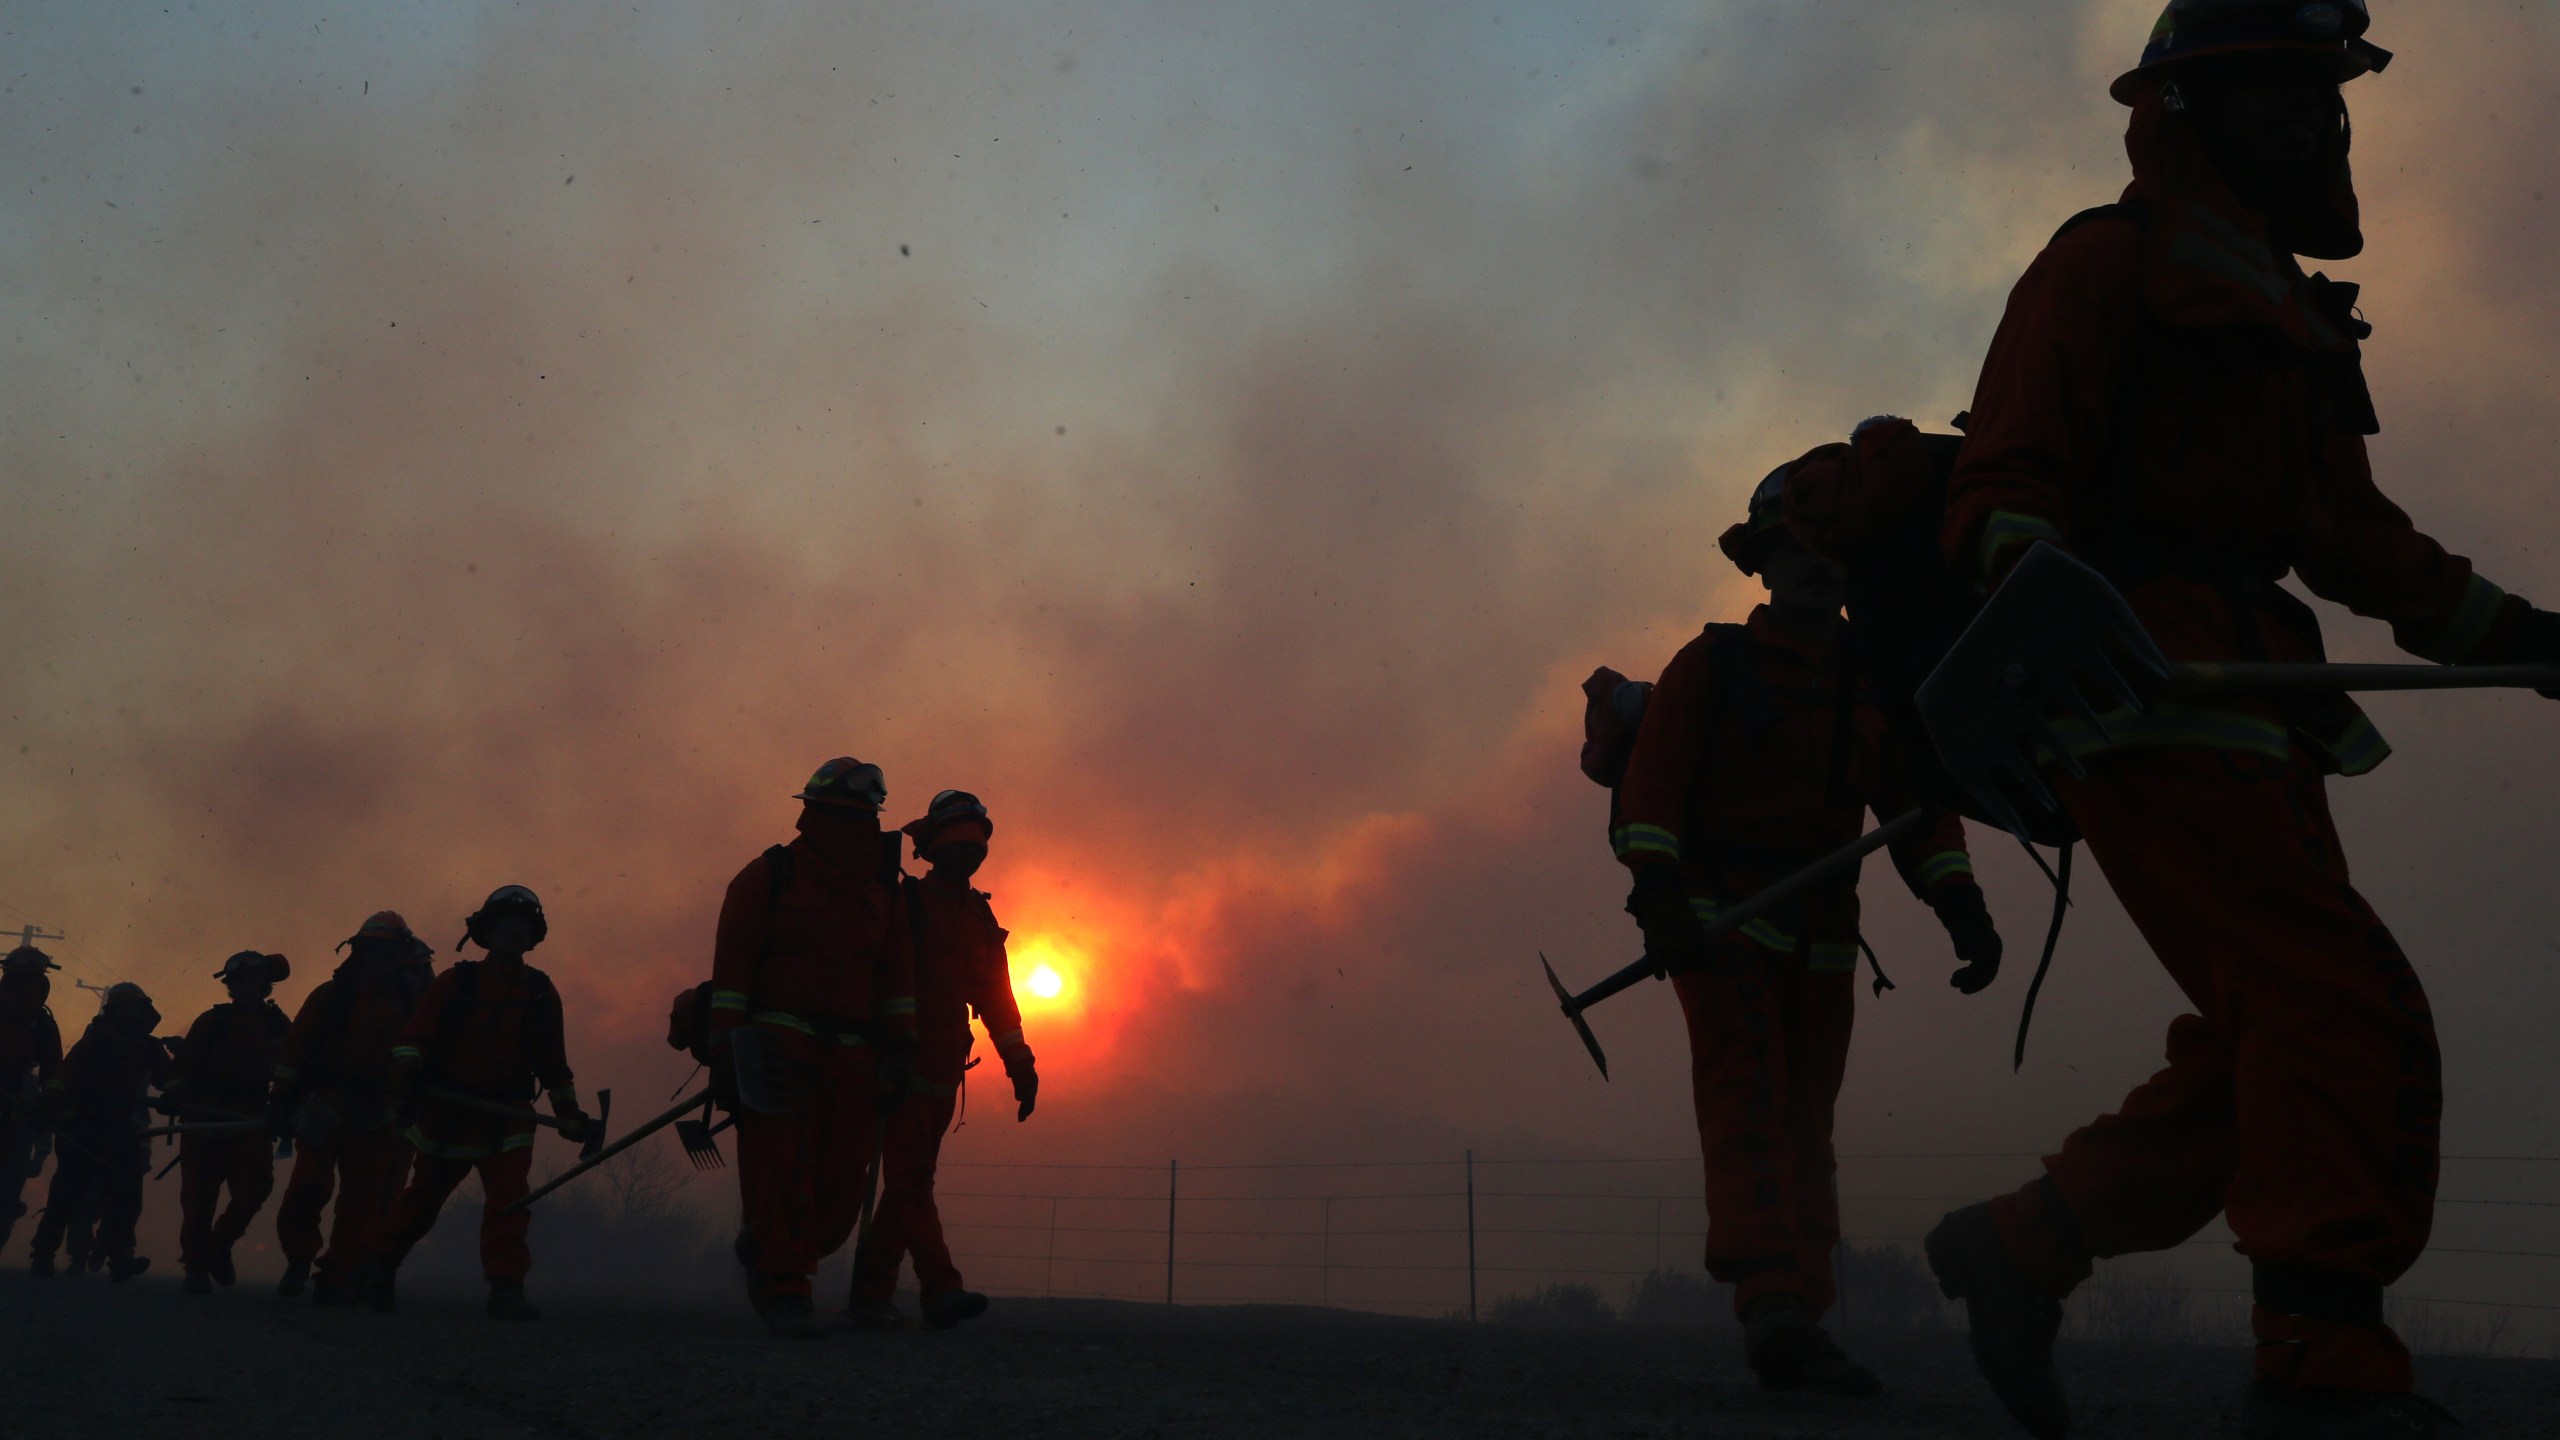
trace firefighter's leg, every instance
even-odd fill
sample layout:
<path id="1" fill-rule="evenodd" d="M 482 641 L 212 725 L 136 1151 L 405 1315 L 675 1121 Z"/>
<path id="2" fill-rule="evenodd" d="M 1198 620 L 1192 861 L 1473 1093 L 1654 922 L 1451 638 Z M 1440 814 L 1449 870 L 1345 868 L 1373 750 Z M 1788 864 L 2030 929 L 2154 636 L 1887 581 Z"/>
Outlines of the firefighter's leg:
<path id="1" fill-rule="evenodd" d="M 378 1252 L 393 1266 L 402 1263 L 413 1248 L 431 1232 L 445 1203 L 473 1169 L 473 1160 L 418 1154 L 411 1168 L 406 1183 L 389 1205 L 379 1225 Z M 339 1243 L 333 1239 L 333 1253 Z"/>
<path id="2" fill-rule="evenodd" d="M 227 1167 L 228 1204 L 212 1227 L 212 1238 L 216 1246 L 226 1250 L 244 1237 L 254 1217 L 274 1190 L 274 1142 L 262 1131 L 231 1138 L 227 1143 L 229 1163 Z"/>
<path id="3" fill-rule="evenodd" d="M 2065 798 L 2127 910 L 2201 1013 L 2172 1027 L 2171 1065 L 2115 1116 L 2081 1132 L 2047 1168 L 2084 1248 L 2099 1256 L 2177 1244 L 2222 1207 L 2257 1272 L 2260 1372 L 2278 1384 L 2395 1391 L 2409 1387 L 2408 1353 L 2381 1319 L 2381 1293 L 2423 1250 L 2431 1225 L 2441 1099 L 2440 1059 L 2426 998 L 2404 954 L 2352 886 L 2318 775 L 2306 766 L 2214 752 L 2172 751 L 2127 758 L 2066 789 Z"/>
<path id="4" fill-rule="evenodd" d="M 817 1253 L 821 1258 L 842 1249 L 855 1233 L 879 1137 L 877 1058 L 866 1046 L 834 1046 L 826 1068 L 830 1101 L 817 1137 L 819 1189 Z"/>
<path id="5" fill-rule="evenodd" d="M 324 1277 L 350 1276 L 379 1245 L 385 1220 L 409 1176 L 414 1150 L 403 1137 L 378 1130 L 346 1136 L 339 1144 L 339 1191 L 330 1229 L 328 1248 L 318 1257 L 317 1268 Z"/>
<path id="6" fill-rule="evenodd" d="M 137 1247 L 137 1227 L 144 1201 L 144 1187 L 149 1173 L 148 1154 L 130 1139 L 107 1152 L 108 1163 L 101 1168 L 95 1203 L 97 1224 L 92 1254 L 105 1256 L 111 1263 L 132 1260 Z"/>
<path id="7" fill-rule="evenodd" d="M 485 1278 L 493 1282 L 522 1282 L 532 1263 L 529 1247 L 530 1212 L 500 1213 L 527 1193 L 533 1154 L 530 1135 L 523 1146 L 503 1151 L 478 1165 L 484 1194 L 480 1249 Z"/>
<path id="8" fill-rule="evenodd" d="M 23 1194 L 30 1175 L 31 1126 L 25 1125 L 16 1110 L 0 1108 L 0 1246 L 4 1246 L 13 1233 L 16 1222 L 27 1212 Z"/>
<path id="9" fill-rule="evenodd" d="M 31 1258 L 46 1265 L 63 1246 L 74 1221 L 87 1204 L 95 1178 L 95 1164 L 68 1146 L 56 1145 L 55 1169 L 47 1194 L 46 1203 L 32 1237 Z M 74 1251 L 74 1259 L 86 1258 L 85 1244 Z"/>
<path id="10" fill-rule="evenodd" d="M 308 1264 L 318 1257 L 323 1243 L 322 1219 L 336 1186 L 337 1146 L 299 1145 L 276 1214 L 276 1229 L 280 1251 L 288 1263 Z"/>
<path id="11" fill-rule="evenodd" d="M 962 1288 L 963 1282 L 943 1234 L 934 1193 L 938 1155 L 956 1107 L 956 1095 L 917 1095 L 908 1100 L 906 1109 L 912 1110 L 910 1154 L 902 1186 L 907 1194 L 905 1227 L 907 1248 L 912 1255 L 920 1292 L 926 1296 Z"/>
<path id="12" fill-rule="evenodd" d="M 913 1173 L 917 1101 L 912 1098 L 889 1117 L 883 1130 L 880 1187 L 870 1230 L 854 1256 L 854 1300 L 857 1305 L 878 1306 L 893 1302 L 897 1278 L 908 1249 L 911 1199 L 907 1178 Z"/>
<path id="13" fill-rule="evenodd" d="M 1750 1311 L 1764 1296 L 1804 1293 L 1794 1192 L 1796 1163 L 1786 1131 L 1784 1112 L 1788 1057 L 1776 982 L 1778 968 L 1799 963 L 1738 938 L 1717 946 L 1709 966 L 1674 978 L 1690 1037 L 1693 1096 L 1703 1155 L 1708 1218 L 1705 1265 L 1712 1276 L 1736 1287 L 1736 1312 Z"/>
<path id="14" fill-rule="evenodd" d="M 190 1276 L 207 1270 L 216 1246 L 215 1225 L 228 1158 L 226 1141 L 211 1135 L 191 1134 L 180 1138 L 180 1264 Z"/>
<path id="15" fill-rule="evenodd" d="M 1857 951 L 1853 946 L 1814 947 L 1806 969 L 1780 979 L 1788 1040 L 1787 1130 L 1796 1161 L 1795 1198 L 1803 1295 L 1817 1316 L 1827 1311 L 1837 1299 L 1832 1257 L 1840 1239 L 1836 1157 L 1833 1140 L 1836 1105 L 1843 1084 L 1854 1022 Z"/>
<path id="16" fill-rule="evenodd" d="M 792 1113 L 773 1115 L 741 1112 L 737 1121 L 742 1234 L 741 1257 L 755 1273 L 760 1296 L 806 1296 L 822 1249 L 818 1249 L 819 1117 L 831 1112 L 816 1044 L 804 1036 L 783 1032 L 793 1072 L 796 1108 Z"/>

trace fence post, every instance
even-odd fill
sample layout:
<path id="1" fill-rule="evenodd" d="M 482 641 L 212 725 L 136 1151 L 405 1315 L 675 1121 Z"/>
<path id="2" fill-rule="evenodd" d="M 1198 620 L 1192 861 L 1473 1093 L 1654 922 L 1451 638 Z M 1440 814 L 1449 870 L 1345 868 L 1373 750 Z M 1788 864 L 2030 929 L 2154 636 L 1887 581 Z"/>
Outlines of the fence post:
<path id="1" fill-rule="evenodd" d="M 1049 1221 L 1046 1251 L 1044 1258 L 1044 1275 L 1043 1296 L 1053 1295 L 1055 1247 L 1059 1198 L 1053 1195 L 1049 1200 Z"/>
<path id="2" fill-rule="evenodd" d="M 1332 1197 L 1325 1197 L 1322 1201 L 1322 1244 L 1320 1278 L 1320 1304 L 1330 1304 L 1330 1250 Z"/>
<path id="3" fill-rule="evenodd" d="M 1468 1310 L 1470 1323 L 1478 1321 L 1478 1291 L 1475 1207 L 1475 1190 L 1473 1178 L 1472 1149 L 1465 1151 L 1465 1194 L 1467 1237 L 1469 1304 Z"/>
<path id="4" fill-rule="evenodd" d="M 1178 1198 L 1178 1158 L 1169 1164 L 1166 1278 L 1165 1304 L 1172 1305 L 1174 1300 L 1175 1245 Z"/>

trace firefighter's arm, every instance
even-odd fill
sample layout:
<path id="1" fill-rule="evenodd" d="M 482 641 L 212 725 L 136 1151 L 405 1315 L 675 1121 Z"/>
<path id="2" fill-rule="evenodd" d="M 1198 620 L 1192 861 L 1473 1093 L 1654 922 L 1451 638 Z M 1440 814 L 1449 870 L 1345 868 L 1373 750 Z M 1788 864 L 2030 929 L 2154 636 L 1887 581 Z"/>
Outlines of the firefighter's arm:
<path id="1" fill-rule="evenodd" d="M 583 1142 L 590 1119 L 583 1107 L 566 1053 L 565 1038 L 565 1007 L 556 986 L 549 989 L 549 1002 L 541 1006 L 530 1048 L 534 1074 L 548 1096 L 555 1116 L 564 1122 L 560 1134 L 571 1142 Z"/>
<path id="2" fill-rule="evenodd" d="M 385 1091 L 393 1106 L 405 1105 L 413 1096 L 430 1050 L 434 1048 L 441 1022 L 450 1005 L 450 996 L 458 970 L 450 967 L 432 978 L 410 1015 L 390 1053 L 390 1063 L 385 1078 Z"/>
<path id="3" fill-rule="evenodd" d="M 2315 594 L 2390 625 L 2396 642 L 2406 651 L 2437 663 L 2560 660 L 2560 654 L 2532 643 L 2544 623 L 2527 604 L 2476 573 L 2468 559 L 2451 553 L 2416 527 L 2407 514 L 2377 489 L 2362 436 L 2339 436 L 2332 442 L 2331 489 L 2316 507 L 2296 569 Z"/>
<path id="4" fill-rule="evenodd" d="M 1963 452 L 1951 479 L 1942 545 L 1953 568 L 1992 584 L 2037 540 L 2068 546 L 2073 487 L 2079 478 L 2103 473 L 2123 371 L 2134 360 L 2141 324 L 2139 281 L 2141 230 L 2129 220 L 2101 220 L 2077 228 L 2048 247 L 2015 286 L 1979 378 Z"/>
<path id="5" fill-rule="evenodd" d="M 323 981 L 306 997 L 279 1041 L 271 1074 L 271 1088 L 265 1117 L 270 1131 L 279 1136 L 292 1133 L 293 1113 L 303 1088 L 303 1073 L 313 1046 L 316 1029 L 333 981 Z"/>
<path id="6" fill-rule="evenodd" d="M 899 876 L 895 881 L 889 907 L 888 942 L 872 968 L 874 1017 L 893 1046 L 902 1044 L 911 1050 L 916 1034 L 917 946 L 919 939 L 913 924 L 909 898 L 902 887 L 915 882 Z"/>
<path id="7" fill-rule="evenodd" d="M 1705 944 L 1681 874 L 1682 826 L 1701 757 L 1699 753 L 1710 696 L 1709 638 L 1702 636 L 1683 648 L 1663 671 L 1650 698 L 1617 795 L 1612 850 L 1633 876 L 1627 911 L 1637 919 L 1649 957 L 1663 969 L 1685 969 L 1704 963 Z"/>
<path id="8" fill-rule="evenodd" d="M 756 986 L 757 969 L 766 945 L 769 914 L 773 907 L 768 860 L 760 855 L 745 866 L 727 887 L 717 923 L 708 1016 L 710 1024 L 709 1047 L 715 1054 L 726 1055 L 729 1031 L 744 1021 Z"/>
<path id="9" fill-rule="evenodd" d="M 1011 986 L 1007 931 L 996 922 L 991 906 L 986 910 L 987 938 L 969 1002 L 989 1034 L 1012 1088 L 1018 1105 L 1017 1121 L 1027 1120 L 1035 1106 L 1039 1083 L 1036 1060 L 1026 1040 L 1017 1000 Z"/>
<path id="10" fill-rule="evenodd" d="M 59 1095 L 65 1089 L 62 1076 L 63 1052 L 58 1025 L 47 1016 L 44 1020 L 44 1035 L 36 1072 L 40 1091 L 47 1095 Z"/>
<path id="11" fill-rule="evenodd" d="M 1984 990 L 1997 978 L 2003 956 L 2003 942 L 1990 915 L 1985 896 L 1975 877 L 1961 820 L 1953 811 L 1941 811 L 1931 829 L 1891 846 L 1895 867 L 1915 896 L 1931 908 L 1948 934 L 1954 954 L 1964 964 L 1950 977 L 1950 984 L 1969 996 Z M 1880 822 L 1889 818 L 1880 807 L 1876 813 Z"/>

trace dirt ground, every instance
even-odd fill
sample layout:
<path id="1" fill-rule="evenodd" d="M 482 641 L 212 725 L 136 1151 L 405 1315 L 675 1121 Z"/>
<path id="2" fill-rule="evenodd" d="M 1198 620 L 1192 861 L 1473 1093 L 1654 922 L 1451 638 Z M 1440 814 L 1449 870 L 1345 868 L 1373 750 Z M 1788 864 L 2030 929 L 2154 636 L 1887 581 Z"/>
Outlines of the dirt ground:
<path id="1" fill-rule="evenodd" d="M 557 1303 L 536 1326 L 495 1326 L 461 1301 L 408 1299 L 396 1317 L 279 1302 L 259 1288 L 191 1298 L 158 1276 L 119 1288 L 94 1278 L 36 1281 L 15 1270 L 0 1276 L 0 1434 L 11 1438 L 260 1436 L 260 1440 L 497 1440 L 501 1437 L 676 1437 L 727 1440 L 818 1434 L 1001 1437 L 1455 1436 L 1972 1437 L 2014 1434 L 1974 1376 L 1958 1336 L 1883 1332 L 1855 1337 L 1893 1391 L 1880 1403 L 1765 1397 L 1750 1386 L 1726 1332 L 1684 1332 L 1617 1325 L 1561 1330 L 1502 1328 L 1298 1308 L 1171 1308 L 1107 1302 L 1007 1299 L 965 1332 L 840 1335 L 818 1341 L 770 1341 L 736 1314 L 678 1310 L 646 1314 Z M 2244 1361 L 2236 1351 L 2080 1345 L 2066 1356 L 2086 1436 L 2153 1438 L 2224 1434 Z M 2560 1361 L 2444 1360 L 2424 1364 L 2424 1382 L 2484 1436 L 2551 1436 L 2560 1409 Z"/>

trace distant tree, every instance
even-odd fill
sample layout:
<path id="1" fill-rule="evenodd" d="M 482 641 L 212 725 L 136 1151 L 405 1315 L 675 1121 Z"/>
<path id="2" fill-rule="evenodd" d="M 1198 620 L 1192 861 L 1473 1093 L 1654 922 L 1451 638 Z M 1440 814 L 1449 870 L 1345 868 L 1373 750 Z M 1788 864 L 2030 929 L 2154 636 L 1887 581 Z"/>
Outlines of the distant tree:
<path id="1" fill-rule="evenodd" d="M 1559 1282 L 1529 1294 L 1504 1297 L 1495 1302 L 1491 1315 L 1493 1323 L 1532 1326 L 1579 1326 L 1611 1323 L 1617 1317 L 1596 1288 L 1586 1285 Z"/>

